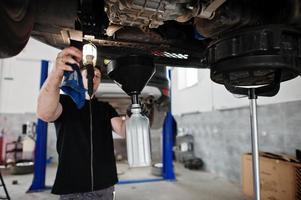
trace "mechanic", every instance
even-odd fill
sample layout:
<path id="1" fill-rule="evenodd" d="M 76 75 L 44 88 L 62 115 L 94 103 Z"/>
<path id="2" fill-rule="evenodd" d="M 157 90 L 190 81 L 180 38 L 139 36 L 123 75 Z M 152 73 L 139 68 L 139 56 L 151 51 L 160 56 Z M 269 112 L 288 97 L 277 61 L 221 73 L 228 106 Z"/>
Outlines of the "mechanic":
<path id="1" fill-rule="evenodd" d="M 69 96 L 60 94 L 60 86 L 64 76 L 65 71 L 73 72 L 73 69 L 67 63 L 79 66 L 82 58 L 82 52 L 78 49 L 74 47 L 68 47 L 61 51 L 57 56 L 55 65 L 44 84 L 38 97 L 37 116 L 41 119 L 47 122 L 54 122 L 56 130 L 57 136 L 58 167 L 54 185 L 53 184 L 52 193 L 60 195 L 60 199 L 87 199 L 112 200 L 114 197 L 114 185 L 118 182 L 113 143 L 112 130 L 122 137 L 125 137 L 125 121 L 121 118 L 110 104 L 103 102 L 97 101 L 94 95 L 101 81 L 101 70 L 95 67 L 95 75 L 93 80 L 94 86 L 94 94 L 91 100 L 93 121 L 93 128 L 92 149 L 90 139 L 90 117 L 89 104 L 90 98 L 86 91 L 86 97 L 84 106 L 79 110 Z M 86 69 L 81 69 L 84 87 L 87 89 Z"/>

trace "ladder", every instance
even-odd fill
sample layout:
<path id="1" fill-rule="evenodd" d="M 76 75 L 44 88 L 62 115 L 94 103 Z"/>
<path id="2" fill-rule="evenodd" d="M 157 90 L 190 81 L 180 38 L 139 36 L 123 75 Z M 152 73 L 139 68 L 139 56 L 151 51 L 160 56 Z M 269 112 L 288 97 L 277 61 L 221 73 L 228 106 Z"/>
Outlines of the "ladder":
<path id="1" fill-rule="evenodd" d="M 1 169 L 0 172 L 0 181 L 1 179 L 0 187 L 3 187 L 4 191 L 6 196 L 4 197 L 5 196 L 0 196 L 0 199 L 2 200 L 3 199 L 10 200 L 10 196 L 9 195 L 6 187 L 2 176 Z"/>

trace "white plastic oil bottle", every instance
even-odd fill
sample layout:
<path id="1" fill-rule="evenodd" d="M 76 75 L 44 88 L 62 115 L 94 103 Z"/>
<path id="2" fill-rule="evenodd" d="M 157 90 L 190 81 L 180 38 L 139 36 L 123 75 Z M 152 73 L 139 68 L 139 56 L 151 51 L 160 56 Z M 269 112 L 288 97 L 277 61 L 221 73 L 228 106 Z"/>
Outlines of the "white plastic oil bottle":
<path id="1" fill-rule="evenodd" d="M 151 161 L 150 138 L 150 132 L 149 121 L 147 117 L 142 115 L 141 112 L 141 108 L 139 104 L 132 104 L 131 111 L 132 113 L 131 117 L 126 120 L 126 134 L 127 150 L 128 162 L 130 167 L 144 167 L 149 166 L 151 165 Z"/>

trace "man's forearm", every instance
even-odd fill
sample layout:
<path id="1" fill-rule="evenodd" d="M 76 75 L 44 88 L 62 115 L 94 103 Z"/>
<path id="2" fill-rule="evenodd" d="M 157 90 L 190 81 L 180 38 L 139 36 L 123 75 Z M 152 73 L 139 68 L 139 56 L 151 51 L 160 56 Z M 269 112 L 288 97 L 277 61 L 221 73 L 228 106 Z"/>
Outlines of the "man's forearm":
<path id="1" fill-rule="evenodd" d="M 123 138 L 125 137 L 126 128 L 125 121 L 126 120 L 124 120 L 120 117 L 115 117 L 111 119 L 111 123 L 113 131 Z"/>
<path id="2" fill-rule="evenodd" d="M 121 132 L 121 137 L 124 138 L 126 137 L 126 120 L 123 120 L 122 119 Z M 126 118 L 127 120 L 128 116 L 126 116 Z"/>
<path id="3" fill-rule="evenodd" d="M 51 121 L 51 119 L 55 116 L 58 109 L 59 103 L 59 91 L 60 91 L 59 87 L 61 83 L 63 77 L 62 75 L 58 75 L 55 71 L 52 71 L 49 75 L 42 87 L 38 98 L 37 115 L 42 119 L 46 121 Z"/>

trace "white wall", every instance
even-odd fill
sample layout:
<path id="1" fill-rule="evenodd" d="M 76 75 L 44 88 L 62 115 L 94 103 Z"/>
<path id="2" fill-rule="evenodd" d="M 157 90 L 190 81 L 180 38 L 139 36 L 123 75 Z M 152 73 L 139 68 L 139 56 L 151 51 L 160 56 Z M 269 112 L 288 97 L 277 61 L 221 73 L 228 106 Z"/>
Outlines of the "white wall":
<path id="1" fill-rule="evenodd" d="M 211 111 L 217 109 L 227 109 L 248 106 L 249 102 L 247 98 L 236 98 L 224 88 L 224 86 L 215 83 L 211 81 L 210 76 L 210 71 L 207 69 L 199 69 L 198 72 L 199 82 L 195 85 L 191 87 L 185 89 L 179 90 L 177 83 L 178 76 L 178 72 L 177 68 L 172 68 L 172 110 L 173 114 L 178 115 L 186 113 L 201 112 Z M 267 97 L 261 97 L 257 100 L 259 105 L 269 104 L 285 102 L 301 100 L 301 92 L 300 88 L 301 84 L 301 78 L 299 77 L 295 79 L 287 82 L 282 83 L 280 91 L 276 96 L 271 98 Z"/>
<path id="2" fill-rule="evenodd" d="M 22 52 L 18 55 L 14 57 L 7 59 L 1 59 L 0 62 L 0 113 L 34 113 L 36 108 L 36 102 L 39 90 L 41 61 L 42 59 L 52 61 L 56 58 L 56 56 L 59 51 L 58 49 L 49 46 L 33 39 L 30 39 L 27 45 Z"/>
<path id="3" fill-rule="evenodd" d="M 199 82 L 197 84 L 185 89 L 179 90 L 178 87 L 178 83 L 177 79 L 178 77 L 178 73 L 177 68 L 172 68 L 171 94 L 172 98 L 172 110 L 174 114 L 188 113 L 200 111 L 206 111 L 211 110 L 213 105 L 212 96 L 213 96 L 211 86 L 209 74 L 209 70 L 205 70 L 201 74 L 199 70 L 198 78 Z"/>

